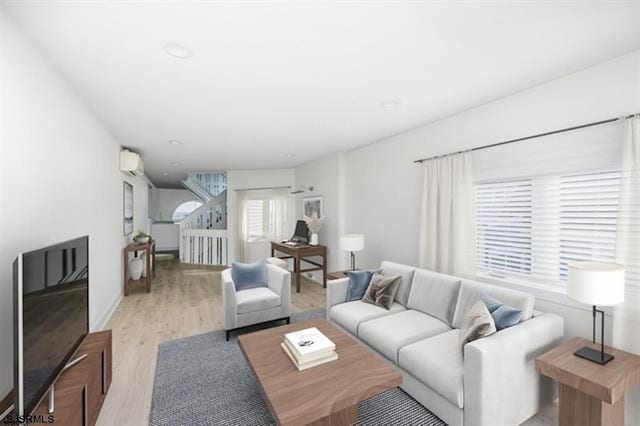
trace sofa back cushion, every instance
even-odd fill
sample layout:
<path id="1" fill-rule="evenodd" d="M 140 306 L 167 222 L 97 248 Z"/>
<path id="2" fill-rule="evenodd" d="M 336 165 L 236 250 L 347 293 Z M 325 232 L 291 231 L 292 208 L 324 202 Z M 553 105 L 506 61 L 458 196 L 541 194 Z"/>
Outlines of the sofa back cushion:
<path id="1" fill-rule="evenodd" d="M 460 328 L 464 320 L 466 314 L 477 301 L 481 299 L 481 295 L 483 292 L 491 296 L 501 302 L 521 311 L 520 322 L 528 320 L 532 317 L 534 301 L 534 297 L 530 294 L 497 286 L 487 284 L 465 279 L 462 279 L 452 324 L 453 328 Z"/>
<path id="2" fill-rule="evenodd" d="M 414 309 L 437 318 L 451 326 L 456 306 L 458 296 L 460 288 L 461 278 L 456 277 L 421 269 L 416 269 L 410 291 L 407 308 Z"/>
<path id="3" fill-rule="evenodd" d="M 400 276 L 400 283 L 394 299 L 397 302 L 406 308 L 412 283 L 414 273 L 417 268 L 397 263 L 388 261 L 382 261 L 380 269 L 382 270 L 382 274 L 386 276 Z"/>

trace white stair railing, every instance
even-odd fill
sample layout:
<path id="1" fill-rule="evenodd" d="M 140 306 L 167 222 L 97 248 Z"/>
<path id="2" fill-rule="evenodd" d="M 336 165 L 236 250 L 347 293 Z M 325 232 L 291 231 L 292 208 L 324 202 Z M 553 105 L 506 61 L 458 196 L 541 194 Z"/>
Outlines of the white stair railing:
<path id="1" fill-rule="evenodd" d="M 193 264 L 216 265 L 227 265 L 228 261 L 228 237 L 227 230 L 200 229 L 193 228 L 181 230 L 180 241 L 180 258 L 182 262 Z"/>
<path id="2" fill-rule="evenodd" d="M 224 191 L 201 206 L 180 222 L 179 245 L 179 256 L 182 262 L 196 264 L 219 265 L 226 265 L 228 257 L 228 237 L 226 227 L 226 191 Z"/>

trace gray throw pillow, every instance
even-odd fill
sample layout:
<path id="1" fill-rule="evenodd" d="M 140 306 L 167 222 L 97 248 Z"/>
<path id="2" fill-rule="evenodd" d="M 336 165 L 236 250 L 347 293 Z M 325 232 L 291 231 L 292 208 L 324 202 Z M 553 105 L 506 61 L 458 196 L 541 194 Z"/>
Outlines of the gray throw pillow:
<path id="1" fill-rule="evenodd" d="M 394 276 L 390 277 L 375 273 L 372 277 L 366 292 L 362 300 L 363 302 L 377 305 L 386 309 L 389 310 L 393 303 L 395 295 L 398 290 L 400 283 L 401 276 Z"/>
<path id="2" fill-rule="evenodd" d="M 372 276 L 376 273 L 380 273 L 380 270 L 359 270 L 355 271 L 347 271 L 349 281 L 347 289 L 347 297 L 346 302 L 349 302 L 358 300 L 362 300 L 371 280 Z"/>
<path id="3" fill-rule="evenodd" d="M 465 344 L 486 336 L 492 335 L 497 331 L 494 320 L 485 303 L 481 300 L 478 300 L 467 313 L 464 319 L 459 336 L 459 342 L 462 349 Z"/>
<path id="4" fill-rule="evenodd" d="M 233 262 L 231 268 L 231 273 L 233 282 L 237 291 L 259 287 L 268 287 L 268 275 L 265 259 L 254 263 L 243 263 Z"/>

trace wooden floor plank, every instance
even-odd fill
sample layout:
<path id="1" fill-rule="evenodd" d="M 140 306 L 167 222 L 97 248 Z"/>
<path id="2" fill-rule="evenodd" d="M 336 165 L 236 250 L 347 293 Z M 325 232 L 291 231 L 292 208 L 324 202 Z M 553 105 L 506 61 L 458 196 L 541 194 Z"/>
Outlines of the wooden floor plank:
<path id="1" fill-rule="evenodd" d="M 139 426 L 147 425 L 150 411 L 158 345 L 162 342 L 216 330 L 223 329 L 223 317 L 220 272 L 223 268 L 182 264 L 175 260 L 163 260 L 158 262 L 157 275 L 153 282 L 151 293 L 145 293 L 143 289 L 134 289 L 119 305 L 106 327 L 113 330 L 113 381 L 97 422 L 97 426 L 110 426 L 114 425 Z M 297 294 L 292 287 L 292 313 L 325 307 L 325 290 L 322 285 L 305 278 L 301 282 L 302 292 Z"/>

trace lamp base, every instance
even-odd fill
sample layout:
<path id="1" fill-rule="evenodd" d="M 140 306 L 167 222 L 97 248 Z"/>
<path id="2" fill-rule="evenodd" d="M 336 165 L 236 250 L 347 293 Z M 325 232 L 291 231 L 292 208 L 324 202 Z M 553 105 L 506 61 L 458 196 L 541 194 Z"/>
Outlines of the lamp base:
<path id="1" fill-rule="evenodd" d="M 604 353 L 598 350 L 585 346 L 574 353 L 575 356 L 603 365 L 607 364 L 610 361 L 614 359 L 614 356 L 610 354 Z"/>

